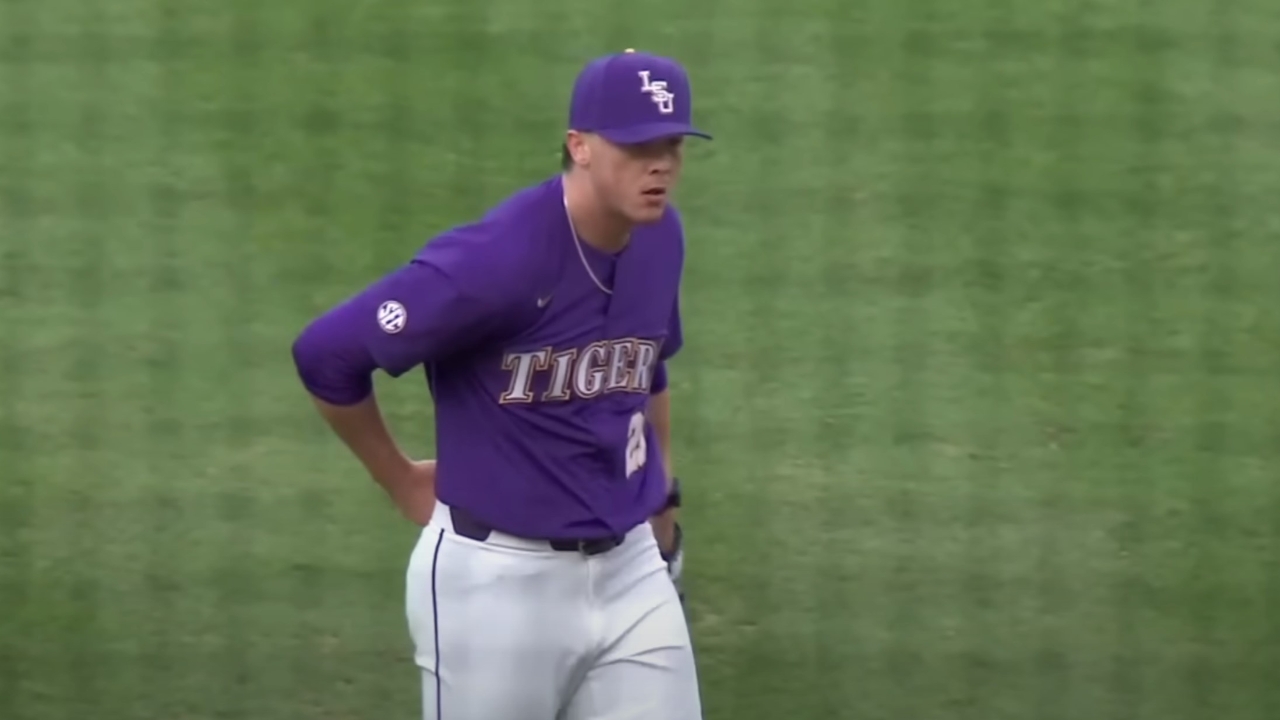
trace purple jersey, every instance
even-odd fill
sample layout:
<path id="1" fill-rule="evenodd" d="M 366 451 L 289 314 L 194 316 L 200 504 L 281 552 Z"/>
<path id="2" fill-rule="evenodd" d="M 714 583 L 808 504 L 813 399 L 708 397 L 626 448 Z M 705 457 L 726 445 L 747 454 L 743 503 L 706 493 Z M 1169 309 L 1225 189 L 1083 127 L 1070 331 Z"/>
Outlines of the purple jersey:
<path id="1" fill-rule="evenodd" d="M 294 343 L 293 353 L 302 382 L 315 396 L 335 404 L 355 404 L 369 395 L 375 368 L 397 377 L 422 364 L 436 406 L 437 497 L 499 530 L 535 539 L 583 538 L 621 534 L 661 509 L 667 484 L 655 435 L 644 416 L 649 395 L 665 388 L 665 363 L 682 345 L 678 292 L 683 266 L 683 231 L 677 211 L 669 206 L 661 222 L 635 228 L 625 250 L 612 255 L 575 242 L 563 204 L 561 177 L 556 177 L 512 195 L 477 222 L 450 230 L 428 243 L 414 259 L 312 322 Z M 600 290 L 583 265 L 583 257 L 610 294 Z"/>

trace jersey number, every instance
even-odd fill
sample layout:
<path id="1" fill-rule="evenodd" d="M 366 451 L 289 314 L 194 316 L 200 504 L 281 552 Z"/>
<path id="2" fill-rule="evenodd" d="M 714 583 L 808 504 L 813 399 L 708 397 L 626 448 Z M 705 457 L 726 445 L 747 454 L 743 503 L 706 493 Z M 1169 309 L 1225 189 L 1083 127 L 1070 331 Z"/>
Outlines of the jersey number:
<path id="1" fill-rule="evenodd" d="M 645 434 L 645 428 L 646 418 L 642 412 L 637 412 L 631 418 L 628 430 L 626 449 L 626 477 L 630 477 L 645 465 L 647 455 L 647 446 Z"/>

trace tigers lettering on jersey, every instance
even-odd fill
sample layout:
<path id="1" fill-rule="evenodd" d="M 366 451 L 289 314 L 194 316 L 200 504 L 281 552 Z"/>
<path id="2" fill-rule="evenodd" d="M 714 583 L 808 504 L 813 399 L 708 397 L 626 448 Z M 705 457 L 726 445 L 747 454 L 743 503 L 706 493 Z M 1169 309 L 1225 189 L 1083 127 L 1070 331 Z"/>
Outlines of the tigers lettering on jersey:
<path id="1" fill-rule="evenodd" d="M 499 397 L 499 402 L 505 404 L 541 402 L 565 402 L 576 398 L 587 399 L 618 392 L 649 393 L 658 356 L 659 343 L 635 338 L 624 338 L 561 351 L 546 347 L 533 351 L 506 353 L 501 367 L 510 374 L 508 389 Z M 545 377 L 545 387 L 539 392 L 537 388 Z"/>

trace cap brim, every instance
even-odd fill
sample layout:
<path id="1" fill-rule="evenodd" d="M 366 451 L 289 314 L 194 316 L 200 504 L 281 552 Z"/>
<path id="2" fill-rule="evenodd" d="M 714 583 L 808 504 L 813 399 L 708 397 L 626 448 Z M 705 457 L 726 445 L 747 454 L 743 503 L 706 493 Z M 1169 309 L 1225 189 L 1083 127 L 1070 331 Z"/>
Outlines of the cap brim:
<path id="1" fill-rule="evenodd" d="M 606 130 L 600 130 L 597 134 L 614 143 L 627 145 L 645 143 L 669 137 L 682 136 L 694 136 L 710 140 L 712 136 L 688 124 L 682 123 L 654 123 L 625 128 Z"/>

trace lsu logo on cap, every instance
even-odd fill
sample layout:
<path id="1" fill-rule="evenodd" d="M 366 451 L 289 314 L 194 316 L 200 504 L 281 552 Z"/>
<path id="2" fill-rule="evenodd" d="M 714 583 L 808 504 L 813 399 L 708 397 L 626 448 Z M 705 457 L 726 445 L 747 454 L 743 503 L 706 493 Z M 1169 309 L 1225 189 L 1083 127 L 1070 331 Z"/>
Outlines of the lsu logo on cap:
<path id="1" fill-rule="evenodd" d="M 641 91 L 650 94 L 652 100 L 658 107 L 659 112 L 663 114 L 670 114 L 674 112 L 674 94 L 667 90 L 667 81 L 651 81 L 650 70 L 637 71 L 642 82 Z"/>

